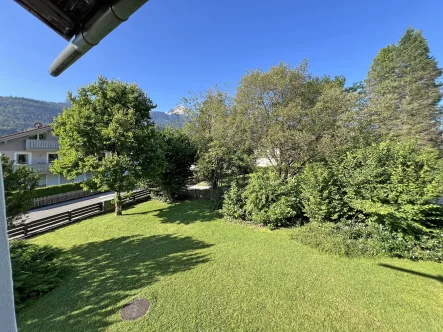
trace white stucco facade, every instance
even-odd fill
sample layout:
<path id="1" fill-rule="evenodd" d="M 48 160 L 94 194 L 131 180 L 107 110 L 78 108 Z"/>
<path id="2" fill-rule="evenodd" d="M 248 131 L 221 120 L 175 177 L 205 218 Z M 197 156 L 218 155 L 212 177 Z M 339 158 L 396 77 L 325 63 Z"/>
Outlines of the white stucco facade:
<path id="1" fill-rule="evenodd" d="M 23 166 L 31 169 L 40 175 L 40 179 L 37 185 L 42 186 L 47 186 L 56 185 L 74 182 L 80 182 L 85 180 L 86 176 L 82 175 L 73 180 L 69 180 L 61 175 L 52 174 L 50 170 L 50 166 L 53 160 L 57 158 L 57 154 L 59 147 L 58 138 L 52 134 L 50 126 L 36 128 L 22 132 L 0 137 L 0 154 L 5 155 L 18 166 Z"/>

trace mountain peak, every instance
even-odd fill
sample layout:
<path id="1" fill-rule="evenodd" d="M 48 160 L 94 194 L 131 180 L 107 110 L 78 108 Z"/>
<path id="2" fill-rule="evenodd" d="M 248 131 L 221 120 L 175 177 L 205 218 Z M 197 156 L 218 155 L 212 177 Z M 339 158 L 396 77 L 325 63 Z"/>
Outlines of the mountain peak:
<path id="1" fill-rule="evenodd" d="M 181 115 L 185 114 L 187 109 L 186 107 L 182 105 L 179 105 L 175 107 L 167 112 L 168 115 L 172 115 L 173 114 L 177 115 Z"/>

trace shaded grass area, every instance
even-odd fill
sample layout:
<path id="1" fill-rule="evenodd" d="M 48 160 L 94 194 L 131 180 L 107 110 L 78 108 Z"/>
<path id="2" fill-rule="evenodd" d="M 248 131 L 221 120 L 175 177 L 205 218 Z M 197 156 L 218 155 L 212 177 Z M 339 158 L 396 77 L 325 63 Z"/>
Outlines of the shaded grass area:
<path id="1" fill-rule="evenodd" d="M 391 259 L 350 259 L 322 254 L 291 239 L 291 232 L 286 230 L 273 231 L 224 222 L 213 215 L 208 202 L 194 201 L 170 205 L 155 200 L 133 207 L 121 218 L 105 215 L 63 228 L 31 240 L 39 244 L 50 244 L 65 251 L 68 261 L 73 267 L 61 286 L 32 303 L 17 315 L 20 331 L 441 331 L 443 326 L 443 265 L 429 262 L 414 262 Z M 153 302 L 149 312 L 138 321 L 126 322 L 121 319 L 120 310 L 125 303 L 139 297 L 145 297 Z"/>

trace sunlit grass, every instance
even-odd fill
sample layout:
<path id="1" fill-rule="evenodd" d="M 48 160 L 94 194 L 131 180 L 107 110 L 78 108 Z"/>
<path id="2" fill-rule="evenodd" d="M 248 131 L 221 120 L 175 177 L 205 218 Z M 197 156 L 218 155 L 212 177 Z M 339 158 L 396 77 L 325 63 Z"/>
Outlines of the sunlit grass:
<path id="1" fill-rule="evenodd" d="M 437 263 L 394 260 L 349 259 L 321 254 L 292 240 L 288 230 L 273 231 L 228 223 L 216 218 L 210 210 L 208 202 L 198 201 L 186 202 L 174 205 L 152 201 L 126 211 L 126 215 L 120 218 L 109 215 L 99 216 L 30 240 L 35 243 L 48 244 L 64 249 L 73 268 L 61 286 L 31 304 L 18 315 L 20 331 L 259 331 L 443 331 L 443 265 Z M 148 314 L 136 321 L 128 322 L 121 319 L 120 310 L 124 303 L 138 297 L 145 297 L 153 302 Z"/>

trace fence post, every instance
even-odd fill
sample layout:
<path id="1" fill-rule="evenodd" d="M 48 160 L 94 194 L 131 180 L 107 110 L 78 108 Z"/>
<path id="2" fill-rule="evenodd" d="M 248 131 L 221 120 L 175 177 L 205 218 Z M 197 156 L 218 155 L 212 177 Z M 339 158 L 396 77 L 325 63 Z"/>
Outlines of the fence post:
<path id="1" fill-rule="evenodd" d="M 24 237 L 27 237 L 28 230 L 28 226 L 27 223 L 24 223 L 23 225 L 23 229 Z"/>
<path id="2" fill-rule="evenodd" d="M 72 211 L 70 211 L 72 210 L 68 211 L 68 220 L 69 222 L 72 221 Z"/>

